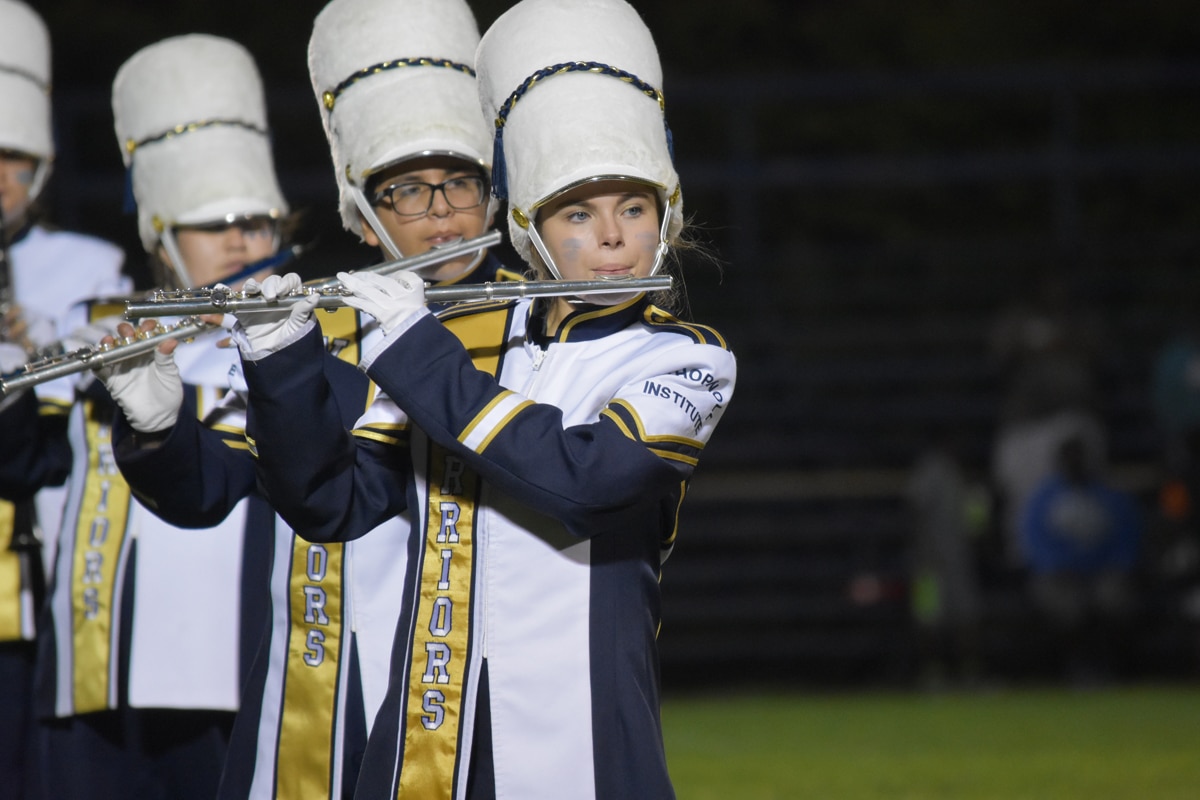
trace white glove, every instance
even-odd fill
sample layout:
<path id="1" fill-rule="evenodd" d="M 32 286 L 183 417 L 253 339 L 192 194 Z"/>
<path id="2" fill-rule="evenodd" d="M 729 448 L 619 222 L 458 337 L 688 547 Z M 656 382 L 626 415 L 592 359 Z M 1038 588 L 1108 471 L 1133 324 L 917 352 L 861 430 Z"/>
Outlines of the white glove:
<path id="1" fill-rule="evenodd" d="M 86 348 L 95 348 L 105 336 L 120 338 L 117 329 L 118 324 L 125 320 L 118 316 L 110 316 L 95 320 L 72 331 L 62 339 L 62 345 L 64 352 L 72 352 Z"/>
<path id="2" fill-rule="evenodd" d="M 88 348 L 96 348 L 105 336 L 111 336 L 115 339 L 121 339 L 116 326 L 125 320 L 118 316 L 110 316 L 95 320 L 74 330 L 62 339 L 62 345 L 64 353 L 69 353 Z M 74 385 L 77 390 L 85 390 L 97 376 L 92 370 L 86 370 L 77 374 L 74 379 Z"/>
<path id="3" fill-rule="evenodd" d="M 237 321 L 233 330 L 242 333 L 252 352 L 273 352 L 283 348 L 311 319 L 319 298 L 315 295 L 311 295 L 291 305 L 260 311 L 242 311 L 235 314 Z M 248 280 L 243 286 L 243 292 L 249 295 L 258 294 L 269 300 L 297 291 L 303 286 L 298 273 L 289 273 L 283 276 L 275 275 L 268 276 L 261 285 L 254 279 Z"/>
<path id="4" fill-rule="evenodd" d="M 51 346 L 57 341 L 57 327 L 52 319 L 22 306 L 16 306 L 11 308 L 0 326 L 8 340 L 28 347 L 32 352 Z"/>
<path id="5" fill-rule="evenodd" d="M 388 275 L 367 272 L 359 273 L 339 272 L 337 277 L 351 294 L 345 298 L 346 304 L 368 314 L 377 320 L 385 335 L 394 330 L 414 313 L 424 307 L 424 281 L 412 272 L 401 271 Z"/>
<path id="6" fill-rule="evenodd" d="M 28 360 L 28 356 L 25 350 L 21 346 L 5 342 L 0 342 L 0 374 L 6 374 L 14 372 L 26 364 Z"/>
<path id="7" fill-rule="evenodd" d="M 57 328 L 53 319 L 28 309 L 22 309 L 22 316 L 25 326 L 24 338 L 33 344 L 36 349 L 46 348 L 54 344 L 57 340 Z"/>
<path id="8" fill-rule="evenodd" d="M 120 406 L 134 430 L 143 433 L 151 433 L 168 429 L 176 423 L 183 400 L 183 384 L 172 354 L 162 354 L 156 346 L 150 353 L 143 353 L 102 367 L 97 373 L 114 399 Z"/>

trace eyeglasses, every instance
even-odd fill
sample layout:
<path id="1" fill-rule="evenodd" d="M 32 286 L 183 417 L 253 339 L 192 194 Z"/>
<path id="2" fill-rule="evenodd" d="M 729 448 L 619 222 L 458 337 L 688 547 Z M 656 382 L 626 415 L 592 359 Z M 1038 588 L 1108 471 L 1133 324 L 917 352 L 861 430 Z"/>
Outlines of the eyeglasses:
<path id="1" fill-rule="evenodd" d="M 471 175 L 451 178 L 439 184 L 412 181 L 393 185 L 379 191 L 374 202 L 387 206 L 398 216 L 422 216 L 430 211 L 436 191 L 441 190 L 447 204 L 454 210 L 465 210 L 477 207 L 484 202 L 487 190 L 487 181 L 481 176 Z"/>
<path id="2" fill-rule="evenodd" d="M 195 231 L 205 233 L 222 234 L 234 228 L 238 229 L 246 237 L 268 236 L 276 236 L 279 232 L 279 221 L 271 216 L 261 215 L 240 216 L 232 215 L 223 219 L 206 223 L 178 225 L 176 230 Z"/>
<path id="3" fill-rule="evenodd" d="M 26 152 L 18 150 L 0 147 L 0 161 L 39 161 L 38 157 Z"/>

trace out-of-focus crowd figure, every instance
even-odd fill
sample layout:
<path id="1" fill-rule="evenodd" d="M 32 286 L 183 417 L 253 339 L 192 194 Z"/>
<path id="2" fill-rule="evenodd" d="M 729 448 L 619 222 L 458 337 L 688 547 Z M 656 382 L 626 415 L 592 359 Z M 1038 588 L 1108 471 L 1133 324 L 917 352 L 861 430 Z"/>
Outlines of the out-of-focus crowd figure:
<path id="1" fill-rule="evenodd" d="M 1035 675 L 1079 686 L 1102 686 L 1146 676 L 1143 634 L 1168 616 L 1183 630 L 1195 629 L 1183 646 L 1200 656 L 1200 403 L 1200 342 L 1194 329 L 1184 324 L 1146 369 L 1148 402 L 1158 434 L 1159 462 L 1123 473 L 1111 462 L 1101 385 L 1105 358 L 1114 344 L 1101 316 L 1074 282 L 1061 276 L 1046 276 L 1022 299 L 998 310 L 989 339 L 1002 387 L 999 413 L 985 458 L 970 454 L 966 430 L 937 430 L 911 470 L 906 497 L 911 514 L 910 601 L 918 643 L 919 679 L 924 686 L 975 685 L 1005 678 L 988 665 L 986 640 L 991 619 L 999 614 L 1018 619 L 1020 645 Z"/>

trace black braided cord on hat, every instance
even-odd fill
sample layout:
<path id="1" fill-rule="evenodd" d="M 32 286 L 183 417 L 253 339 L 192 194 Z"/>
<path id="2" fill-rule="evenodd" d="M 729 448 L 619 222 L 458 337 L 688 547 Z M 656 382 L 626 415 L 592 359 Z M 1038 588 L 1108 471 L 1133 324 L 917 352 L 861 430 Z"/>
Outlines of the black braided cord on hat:
<path id="1" fill-rule="evenodd" d="M 337 98 L 351 86 L 364 78 L 383 72 L 404 67 L 437 67 L 453 69 L 475 78 L 475 70 L 470 66 L 446 59 L 426 57 L 396 59 L 379 63 L 361 69 L 342 81 L 333 88 L 322 93 L 322 102 L 327 111 L 333 111 Z"/>
<path id="2" fill-rule="evenodd" d="M 503 130 L 508 117 L 519 100 L 534 87 L 544 80 L 552 76 L 575 72 L 587 72 L 614 77 L 633 86 L 645 95 L 658 103 L 661 110 L 665 113 L 665 100 L 661 91 L 635 75 L 626 71 L 601 62 L 587 61 L 575 61 L 552 65 L 538 70 L 528 77 L 507 99 L 498 111 L 495 123 L 496 132 L 494 140 L 493 165 L 493 192 L 499 199 L 507 199 L 507 180 L 503 149 Z M 667 131 L 668 148 L 673 150 L 669 127 Z"/>
<path id="3" fill-rule="evenodd" d="M 40 89 L 46 94 L 50 94 L 50 85 L 33 73 L 12 65 L 4 64 L 0 64 L 0 73 L 8 73 L 28 81 L 32 83 Z"/>
<path id="4" fill-rule="evenodd" d="M 144 146 L 200 130 L 218 127 L 236 127 L 266 137 L 270 136 L 268 131 L 246 121 L 234 119 L 211 119 L 179 124 L 158 134 L 147 137 L 139 141 L 132 138 L 126 140 L 125 147 L 130 159 L 126 172 L 123 206 L 124 211 L 131 214 L 136 211 L 136 202 L 133 191 L 134 153 Z"/>
<path id="5" fill-rule="evenodd" d="M 234 119 L 212 119 L 180 124 L 158 134 L 147 137 L 139 141 L 131 138 L 126 141 L 126 151 L 131 154 L 138 149 L 149 144 L 170 139 L 174 137 L 199 130 L 215 127 L 236 127 L 265 136 L 269 135 L 267 131 L 251 123 Z"/>

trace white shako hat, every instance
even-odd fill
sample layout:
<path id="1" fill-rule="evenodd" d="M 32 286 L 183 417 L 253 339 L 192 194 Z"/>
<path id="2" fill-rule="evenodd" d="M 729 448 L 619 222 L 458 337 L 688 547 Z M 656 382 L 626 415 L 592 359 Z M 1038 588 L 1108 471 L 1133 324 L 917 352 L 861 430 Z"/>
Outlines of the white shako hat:
<path id="1" fill-rule="evenodd" d="M 490 170 L 492 133 L 480 108 L 473 62 L 480 35 L 473 13 L 464 0 L 333 0 L 316 17 L 308 51 L 310 76 L 330 146 L 339 190 L 339 207 L 345 228 L 362 236 L 359 209 L 369 221 L 374 215 L 363 193 L 370 175 L 401 161 L 427 154 L 454 155 Z M 379 238 L 390 244 L 385 232 Z"/>
<path id="2" fill-rule="evenodd" d="M 48 30 L 42 18 L 26 3 L 15 0 L 0 0 L 0 148 L 17 151 L 36 157 L 40 163 L 30 194 L 31 199 L 37 195 L 45 181 L 54 155 L 51 103 L 51 54 Z"/>
<path id="3" fill-rule="evenodd" d="M 499 17 L 482 38 L 475 60 L 484 111 L 495 124 L 496 151 L 493 160 L 493 190 L 510 204 L 509 228 L 514 248 L 528 261 L 530 257 L 529 222 L 542 204 L 579 183 L 600 178 L 631 178 L 657 187 L 664 212 L 664 242 L 672 241 L 682 228 L 682 202 L 678 175 L 674 169 L 661 89 L 662 71 L 652 35 L 635 10 L 623 0 L 523 0 Z"/>
<path id="4" fill-rule="evenodd" d="M 267 121 L 263 85 L 253 58 L 242 45 L 227 39 L 204 34 L 191 34 L 165 39 L 141 49 L 121 66 L 113 82 L 112 97 L 115 129 L 137 206 L 139 230 L 145 250 L 152 253 L 161 238 L 170 242 L 172 226 L 210 223 L 257 215 L 283 216 L 289 211 L 275 174 Z"/>

